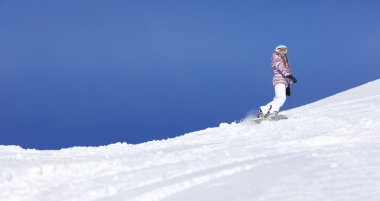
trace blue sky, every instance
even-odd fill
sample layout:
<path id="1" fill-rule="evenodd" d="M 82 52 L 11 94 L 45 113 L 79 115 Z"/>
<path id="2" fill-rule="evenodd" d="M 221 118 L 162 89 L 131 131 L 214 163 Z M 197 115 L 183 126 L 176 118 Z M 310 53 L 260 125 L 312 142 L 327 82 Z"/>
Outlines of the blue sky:
<path id="1" fill-rule="evenodd" d="M 26 148 L 55 149 L 73 146 L 97 146 L 116 142 L 139 143 L 156 139 L 163 139 L 241 119 L 249 112 L 273 99 L 271 55 L 276 45 L 282 42 L 289 47 L 288 58 L 299 83 L 292 86 L 292 94 L 282 109 L 288 109 L 306 104 L 375 79 L 380 77 L 379 57 L 380 37 L 380 1 L 251 1 L 186 1 L 164 0 L 100 1 L 69 1 L 0 1 L 0 144 L 15 144 Z"/>

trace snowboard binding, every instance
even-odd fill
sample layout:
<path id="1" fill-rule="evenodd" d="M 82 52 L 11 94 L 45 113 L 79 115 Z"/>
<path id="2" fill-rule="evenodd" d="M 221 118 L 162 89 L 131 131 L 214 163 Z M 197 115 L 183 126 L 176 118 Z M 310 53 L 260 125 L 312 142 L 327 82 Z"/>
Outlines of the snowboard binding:
<path id="1" fill-rule="evenodd" d="M 261 108 L 260 107 L 257 115 L 257 118 L 261 119 L 264 118 L 270 117 L 278 115 L 279 112 L 277 111 L 270 112 L 271 108 L 272 110 L 272 105 L 271 105 L 267 113 L 265 115 L 263 112 Z"/>

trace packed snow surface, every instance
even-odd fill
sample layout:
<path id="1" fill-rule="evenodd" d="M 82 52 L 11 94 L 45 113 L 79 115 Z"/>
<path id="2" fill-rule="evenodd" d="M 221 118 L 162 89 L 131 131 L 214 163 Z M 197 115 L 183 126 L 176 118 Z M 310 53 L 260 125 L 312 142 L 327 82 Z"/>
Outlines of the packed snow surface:
<path id="1" fill-rule="evenodd" d="M 364 85 L 308 105 L 283 112 L 290 119 L 273 122 L 265 122 L 255 125 L 251 116 L 238 123 L 223 123 L 218 127 L 191 133 L 175 138 L 161 141 L 154 141 L 136 145 L 120 143 L 99 147 L 76 147 L 53 151 L 28 150 L 15 146 L 0 146 L 0 201 L 159 201 L 242 200 L 275 201 L 341 200 L 354 201 L 371 201 L 380 200 L 380 79 Z"/>

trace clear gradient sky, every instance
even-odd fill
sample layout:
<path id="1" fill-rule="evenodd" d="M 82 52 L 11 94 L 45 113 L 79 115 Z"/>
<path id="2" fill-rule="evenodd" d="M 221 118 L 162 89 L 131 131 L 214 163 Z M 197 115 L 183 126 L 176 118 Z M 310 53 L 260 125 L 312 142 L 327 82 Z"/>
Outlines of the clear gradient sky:
<path id="1" fill-rule="evenodd" d="M 174 0 L 88 1 L 68 0 L 62 1 L 0 0 L 0 144 L 6 145 L 13 144 L 26 148 L 53 149 L 75 146 L 95 146 L 118 142 L 139 143 L 156 139 L 163 139 L 241 119 L 273 98 L 271 55 L 276 45 L 283 43 L 289 47 L 288 57 L 294 73 L 299 82 L 292 86 L 292 94 L 282 109 L 288 109 L 306 104 L 375 79 L 380 78 L 380 1 L 373 0 L 341 1 L 248 1 L 202 0 L 182 1 Z"/>

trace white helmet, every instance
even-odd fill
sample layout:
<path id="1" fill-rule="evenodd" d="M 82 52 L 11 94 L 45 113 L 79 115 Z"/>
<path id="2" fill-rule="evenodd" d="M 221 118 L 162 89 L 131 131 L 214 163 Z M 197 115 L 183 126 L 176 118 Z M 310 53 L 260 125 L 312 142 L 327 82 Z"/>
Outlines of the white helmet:
<path id="1" fill-rule="evenodd" d="M 278 45 L 275 49 L 275 53 L 276 52 L 280 54 L 286 54 L 287 52 L 287 46 L 286 46 L 282 44 Z"/>

